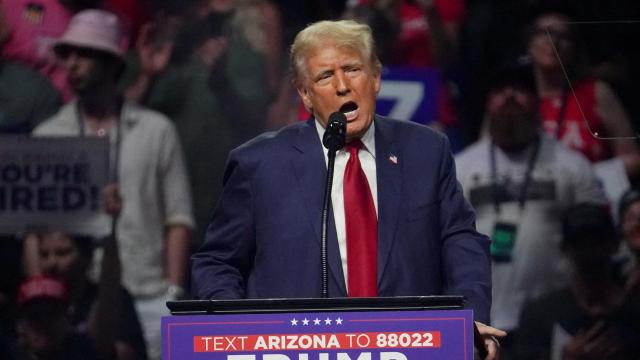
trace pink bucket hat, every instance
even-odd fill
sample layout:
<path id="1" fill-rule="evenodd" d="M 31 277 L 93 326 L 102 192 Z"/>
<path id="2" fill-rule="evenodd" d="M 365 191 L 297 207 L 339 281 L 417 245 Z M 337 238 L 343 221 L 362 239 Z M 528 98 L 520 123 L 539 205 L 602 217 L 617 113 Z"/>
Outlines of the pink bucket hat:
<path id="1" fill-rule="evenodd" d="M 103 10 L 89 9 L 77 13 L 71 20 L 64 34 L 55 42 L 54 47 L 56 51 L 61 47 L 68 46 L 87 48 L 107 52 L 121 59 L 124 57 L 123 40 L 122 28 L 118 17 L 114 14 Z"/>

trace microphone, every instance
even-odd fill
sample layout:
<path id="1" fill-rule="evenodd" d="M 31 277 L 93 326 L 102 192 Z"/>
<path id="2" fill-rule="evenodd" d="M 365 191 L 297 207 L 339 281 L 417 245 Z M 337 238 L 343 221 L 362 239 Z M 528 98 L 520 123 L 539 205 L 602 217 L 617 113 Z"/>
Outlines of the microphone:
<path id="1" fill-rule="evenodd" d="M 335 152 L 343 147 L 345 143 L 346 129 L 346 125 L 347 121 L 345 115 L 340 112 L 333 112 L 329 117 L 328 121 L 322 141 L 324 146 L 331 151 Z"/>
<path id="2" fill-rule="evenodd" d="M 331 207 L 331 193 L 336 152 L 344 146 L 346 134 L 346 118 L 344 114 L 340 112 L 334 112 L 329 117 L 322 141 L 323 144 L 328 150 L 327 174 L 326 179 L 321 222 L 321 251 L 320 255 L 321 273 L 321 288 L 320 290 L 322 298 L 328 298 L 328 283 L 329 279 L 328 272 L 328 239 L 329 217 L 329 211 Z"/>

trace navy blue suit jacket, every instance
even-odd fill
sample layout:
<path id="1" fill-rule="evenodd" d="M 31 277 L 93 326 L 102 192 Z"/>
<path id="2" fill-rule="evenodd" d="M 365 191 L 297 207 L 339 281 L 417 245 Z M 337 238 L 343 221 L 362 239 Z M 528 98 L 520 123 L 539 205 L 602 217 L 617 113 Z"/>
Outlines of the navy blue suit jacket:
<path id="1" fill-rule="evenodd" d="M 224 190 L 207 231 L 204 244 L 192 258 L 193 291 L 196 297 L 205 299 L 320 297 L 320 227 L 326 168 L 322 147 L 313 119 L 307 122 L 293 125 L 274 133 L 265 134 L 230 152 L 224 179 Z M 464 295 L 479 321 L 488 322 L 491 290 L 490 259 L 488 253 L 489 239 L 475 231 L 475 216 L 456 179 L 454 162 L 446 138 L 425 126 L 375 117 L 376 166 L 378 195 L 378 296 L 396 296 L 449 294 Z M 329 297 L 347 297 L 333 219 L 331 215 L 328 250 L 330 263 Z"/>

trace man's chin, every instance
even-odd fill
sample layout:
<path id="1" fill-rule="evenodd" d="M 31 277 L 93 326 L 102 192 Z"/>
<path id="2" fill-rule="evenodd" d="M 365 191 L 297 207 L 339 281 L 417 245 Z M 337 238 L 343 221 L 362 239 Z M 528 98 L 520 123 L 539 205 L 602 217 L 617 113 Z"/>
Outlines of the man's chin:
<path id="1" fill-rule="evenodd" d="M 347 129 L 347 132 L 345 138 L 346 136 L 346 141 L 349 142 L 355 139 L 358 139 L 362 137 L 366 131 L 366 129 L 362 130 L 364 129 L 359 128 L 356 130 L 354 130 L 350 131 L 348 127 Z"/>
<path id="2" fill-rule="evenodd" d="M 355 120 L 347 123 L 346 139 L 349 141 L 353 139 L 361 138 L 365 134 L 369 127 L 374 125 L 372 120 L 369 124 L 365 122 L 360 119 Z"/>

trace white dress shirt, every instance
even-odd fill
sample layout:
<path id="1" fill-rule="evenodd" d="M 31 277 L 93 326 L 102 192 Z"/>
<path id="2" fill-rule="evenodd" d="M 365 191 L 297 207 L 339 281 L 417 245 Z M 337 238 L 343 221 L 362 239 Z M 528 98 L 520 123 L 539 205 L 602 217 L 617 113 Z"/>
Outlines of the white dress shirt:
<path id="1" fill-rule="evenodd" d="M 334 168 L 334 173 L 331 196 L 332 206 L 341 260 L 342 268 L 345 279 L 345 285 L 348 287 L 347 254 L 345 212 L 343 194 L 343 183 L 345 170 L 350 154 L 343 148 L 336 153 Z M 361 166 L 365 174 L 371 191 L 374 204 L 377 213 L 378 209 L 376 168 L 375 155 L 375 127 L 373 123 L 360 139 L 364 146 L 358 154 Z M 316 128 L 321 141 L 325 132 L 325 128 L 316 120 Z M 328 150 L 323 146 L 325 160 L 325 164 L 328 164 Z"/>

